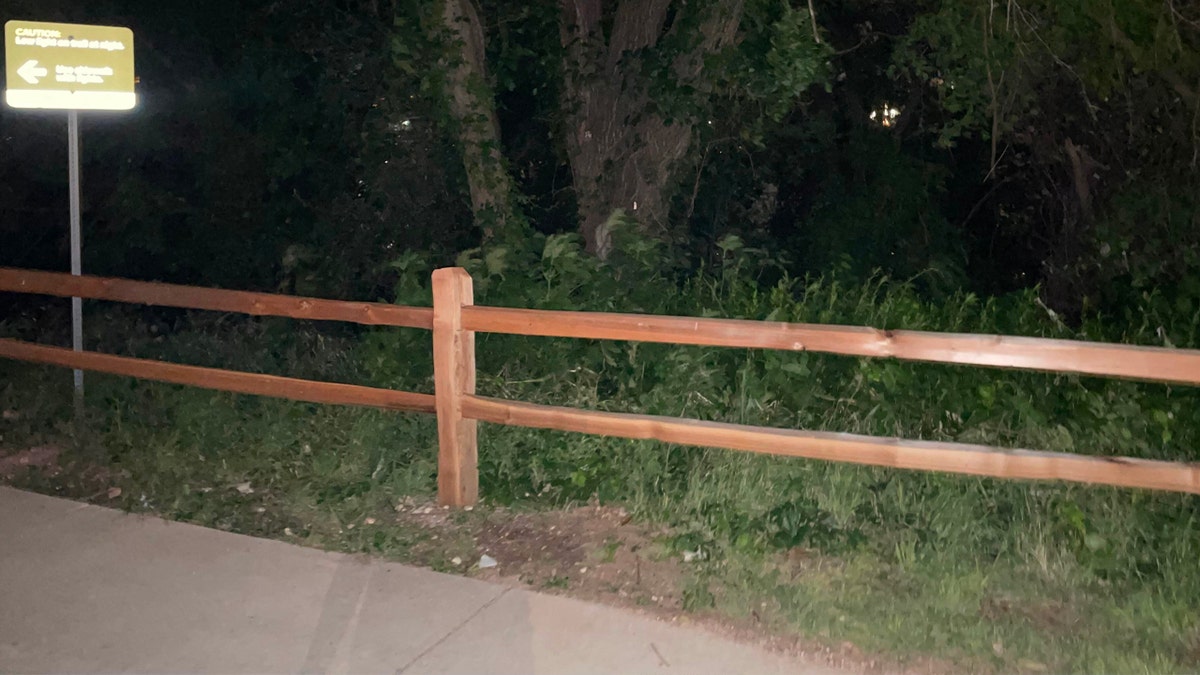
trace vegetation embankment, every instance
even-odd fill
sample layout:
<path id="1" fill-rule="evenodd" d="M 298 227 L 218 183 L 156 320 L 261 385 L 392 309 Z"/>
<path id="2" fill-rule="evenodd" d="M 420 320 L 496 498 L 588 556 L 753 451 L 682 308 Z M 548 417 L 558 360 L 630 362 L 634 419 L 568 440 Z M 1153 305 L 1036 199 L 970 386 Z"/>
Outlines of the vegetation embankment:
<path id="1" fill-rule="evenodd" d="M 239 531 L 343 550 L 375 552 L 453 572 L 499 543 L 481 536 L 491 509 L 550 510 L 591 501 L 623 507 L 654 532 L 657 559 L 688 557 L 677 582 L 646 603 L 743 619 L 769 631 L 858 648 L 900 660 L 932 655 L 966 667 L 1037 671 L 1179 671 L 1197 667 L 1197 502 L 1193 496 L 1051 483 L 1010 482 L 852 466 L 486 425 L 481 430 L 481 511 L 429 525 L 408 515 L 429 499 L 435 486 L 436 426 L 432 417 L 285 402 L 101 376 L 88 376 L 89 420 L 77 433 L 71 423 L 67 372 L 5 362 L 1 400 L 5 452 L 49 445 L 61 449 L 53 468 L 12 475 L 21 484 Z M 1199 393 L 1187 387 L 820 355 L 479 335 L 479 390 L 486 395 L 544 403 L 767 425 L 1188 461 L 1200 432 Z M 680 276 L 655 267 L 663 252 L 639 237 L 623 241 L 622 254 L 599 264 L 569 235 L 537 240 L 539 257 L 497 248 L 459 259 L 474 274 L 479 304 L 745 318 L 1122 341 L 1161 345 L 1157 327 L 1091 323 L 1070 330 L 1030 292 L 986 300 L 963 292 L 930 302 L 909 285 L 878 277 L 865 283 L 789 278 L 762 252 L 727 238 L 722 262 L 705 272 Z M 326 326 L 115 309 L 98 312 L 91 328 L 100 350 L 197 364 L 430 391 L 432 366 L 428 332 L 395 328 L 354 334 Z M 397 285 L 400 303 L 428 304 L 428 269 L 413 259 Z M 525 580 L 549 588 L 584 587 L 578 561 Z M 1197 326 L 1173 325 L 1187 345 Z M 6 334 L 27 334 L 33 327 L 9 322 Z M 597 555 L 622 543 L 604 540 Z"/>

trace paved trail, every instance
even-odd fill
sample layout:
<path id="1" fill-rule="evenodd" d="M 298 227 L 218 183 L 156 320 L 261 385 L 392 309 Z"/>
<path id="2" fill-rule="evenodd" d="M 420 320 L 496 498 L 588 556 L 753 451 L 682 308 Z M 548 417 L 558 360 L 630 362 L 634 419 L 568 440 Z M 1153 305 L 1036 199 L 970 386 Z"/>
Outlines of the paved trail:
<path id="1" fill-rule="evenodd" d="M 805 663 L 692 628 L 672 625 L 626 611 L 395 564 L 363 559 L 146 517 L 0 487 L 0 672 L 242 672 L 531 673 L 799 673 L 803 675 L 845 675 L 839 671 Z"/>

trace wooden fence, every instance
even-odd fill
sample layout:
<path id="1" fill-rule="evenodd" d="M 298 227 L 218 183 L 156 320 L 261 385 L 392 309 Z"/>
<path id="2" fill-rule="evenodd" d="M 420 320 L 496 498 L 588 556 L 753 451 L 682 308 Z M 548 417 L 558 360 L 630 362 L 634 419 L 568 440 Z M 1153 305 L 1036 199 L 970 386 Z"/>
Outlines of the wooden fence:
<path id="1" fill-rule="evenodd" d="M 657 416 L 600 412 L 495 399 L 475 395 L 475 332 L 818 352 L 968 365 L 1041 370 L 1194 385 L 1200 384 L 1200 351 L 1020 337 L 881 330 L 859 327 L 604 313 L 548 311 L 474 306 L 471 277 L 458 267 L 433 272 L 433 309 L 243 292 L 14 269 L 0 268 L 0 290 L 315 320 L 331 320 L 432 330 L 435 379 L 434 395 L 165 363 L 0 339 L 0 357 L 237 392 L 323 403 L 362 405 L 400 411 L 437 413 L 439 438 L 438 502 L 455 506 L 472 505 L 478 498 L 478 421 L 869 465 L 1016 479 L 1046 479 L 1200 493 L 1200 464 L 998 448 L 986 446 L 759 427 Z"/>

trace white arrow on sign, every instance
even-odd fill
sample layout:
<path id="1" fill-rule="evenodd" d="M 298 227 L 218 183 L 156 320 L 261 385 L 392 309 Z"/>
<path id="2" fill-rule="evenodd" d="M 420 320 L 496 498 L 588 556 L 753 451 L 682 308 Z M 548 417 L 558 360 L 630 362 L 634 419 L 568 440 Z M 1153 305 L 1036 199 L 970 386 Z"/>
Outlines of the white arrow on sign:
<path id="1" fill-rule="evenodd" d="M 47 76 L 48 72 L 47 68 L 39 67 L 37 60 L 30 60 L 25 63 L 17 70 L 17 74 L 23 78 L 28 84 L 39 84 L 39 78 Z"/>

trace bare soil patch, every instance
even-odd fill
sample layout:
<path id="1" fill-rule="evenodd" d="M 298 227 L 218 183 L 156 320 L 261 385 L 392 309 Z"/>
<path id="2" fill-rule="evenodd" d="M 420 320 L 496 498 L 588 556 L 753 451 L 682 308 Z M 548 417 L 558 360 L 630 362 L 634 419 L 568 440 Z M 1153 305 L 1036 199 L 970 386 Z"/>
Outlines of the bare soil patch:
<path id="1" fill-rule="evenodd" d="M 0 479 L 10 481 L 32 468 L 40 469 L 52 476 L 61 474 L 61 467 L 57 464 L 62 451 L 58 447 L 50 445 L 43 445 L 20 450 L 8 450 L 0 449 Z"/>
<path id="2" fill-rule="evenodd" d="M 635 523 L 625 509 L 593 505 L 550 511 L 527 512 L 498 507 L 485 511 L 455 513 L 431 504 L 402 504 L 397 507 L 399 520 L 436 532 L 439 539 L 449 545 L 468 536 L 473 550 L 455 566 L 478 578 L 587 599 L 657 611 L 675 612 L 681 609 L 681 586 L 687 572 L 681 558 L 671 554 L 664 541 L 669 533 Z M 482 568 L 477 564 L 484 554 L 497 561 L 494 567 Z"/>
<path id="3" fill-rule="evenodd" d="M 557 511 L 531 513 L 493 512 L 476 527 L 475 536 L 479 550 L 498 560 L 498 567 L 477 571 L 476 576 L 497 581 L 516 582 L 551 592 L 558 592 L 581 598 L 637 607 L 654 612 L 674 612 L 682 609 L 681 594 L 683 583 L 688 573 L 680 556 L 674 555 L 664 541 L 669 533 L 636 524 L 624 509 L 592 505 Z"/>

